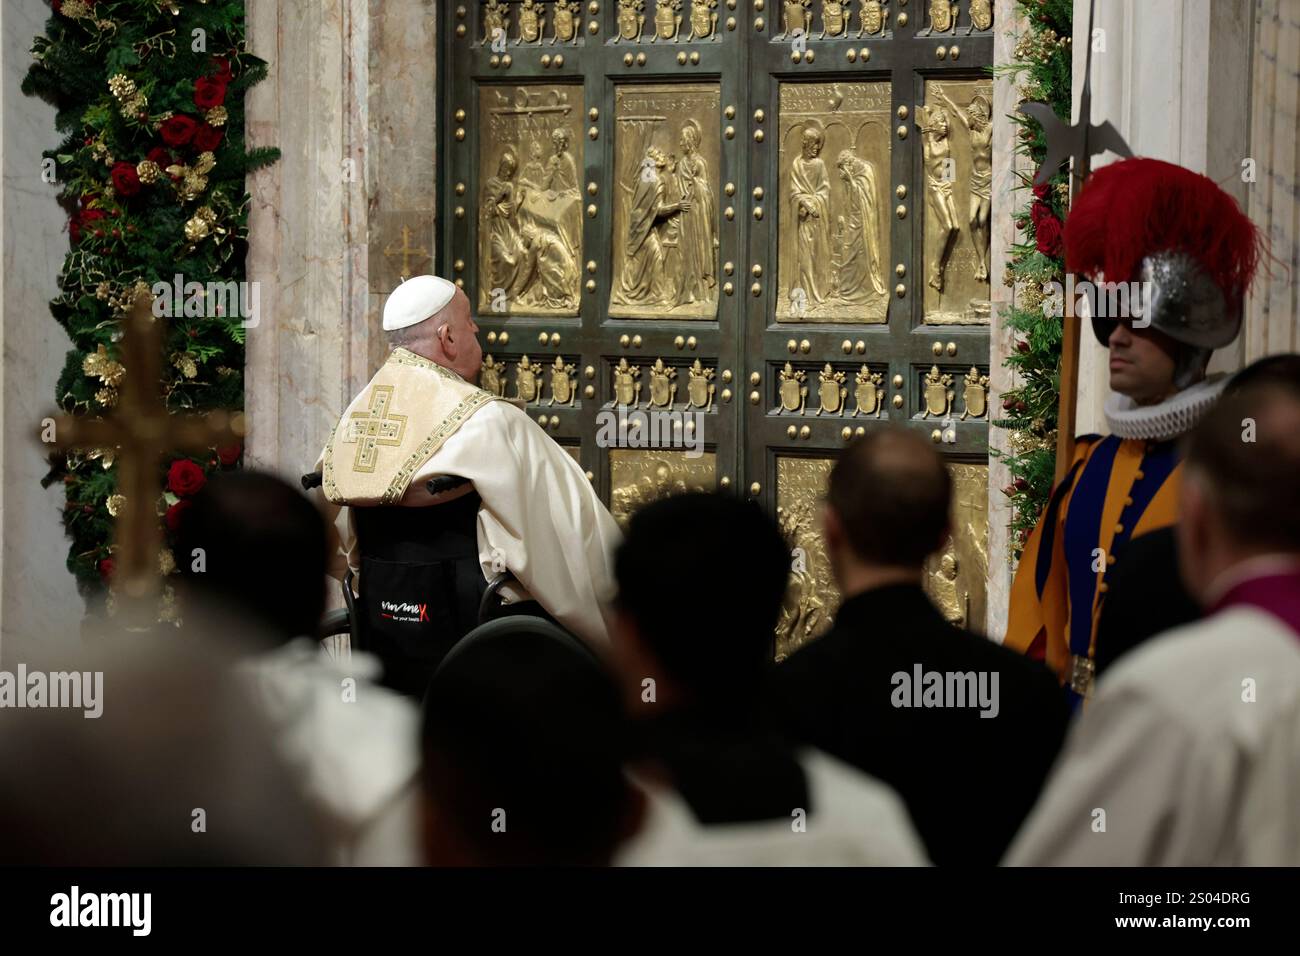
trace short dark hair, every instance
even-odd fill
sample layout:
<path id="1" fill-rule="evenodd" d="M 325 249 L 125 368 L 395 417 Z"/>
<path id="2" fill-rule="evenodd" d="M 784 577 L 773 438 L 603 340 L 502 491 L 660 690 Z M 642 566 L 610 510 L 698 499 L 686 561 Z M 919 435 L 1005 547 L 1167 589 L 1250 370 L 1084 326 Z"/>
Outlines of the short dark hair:
<path id="1" fill-rule="evenodd" d="M 1300 374 L 1300 365 L 1271 363 L 1271 367 L 1251 374 L 1244 383 L 1239 383 L 1206 414 L 1185 440 L 1185 469 L 1204 480 L 1213 507 L 1229 534 L 1240 543 L 1260 550 L 1300 551 L 1300 428 Z"/>
<path id="2" fill-rule="evenodd" d="M 671 678 L 692 692 L 708 695 L 751 690 L 771 660 L 775 629 L 790 574 L 791 554 L 774 521 L 754 503 L 718 494 L 688 493 L 653 502 L 633 514 L 623 542 L 616 555 L 617 606 L 634 620 L 642 641 Z"/>
<path id="3" fill-rule="evenodd" d="M 270 638 L 281 640 L 316 635 L 325 608 L 325 582 L 328 565 L 328 532 L 323 514 L 300 492 L 274 475 L 253 471 L 223 473 L 211 479 L 191 500 L 191 504 L 181 515 L 174 554 L 190 594 L 208 603 L 244 614 L 269 631 Z M 202 549 L 202 565 L 196 563 L 195 549 Z"/>
<path id="4" fill-rule="evenodd" d="M 948 530 L 952 480 L 941 456 L 925 439 L 911 430 L 890 427 L 872 431 L 846 447 L 833 468 L 828 481 L 827 503 L 839 519 L 852 552 L 860 559 L 874 564 L 905 567 L 921 567 L 929 555 L 941 546 Z"/>
<path id="5" fill-rule="evenodd" d="M 1229 395 L 1249 386 L 1271 382 L 1300 389 L 1300 354 L 1292 353 L 1279 353 L 1258 359 L 1236 373 L 1231 377 L 1225 387 L 1224 394 Z"/>
<path id="6" fill-rule="evenodd" d="M 453 651 L 434 675 L 425 697 L 422 739 L 424 788 L 437 810 L 435 826 L 452 827 L 459 842 L 472 848 L 479 863 L 506 865 L 550 864 L 579 865 L 608 863 L 626 820 L 630 797 L 622 766 L 627 751 L 621 705 L 616 685 L 592 654 L 575 643 L 540 634 L 505 629 L 482 639 L 474 639 Z M 504 830 L 493 830 L 494 813 L 505 811 Z"/>

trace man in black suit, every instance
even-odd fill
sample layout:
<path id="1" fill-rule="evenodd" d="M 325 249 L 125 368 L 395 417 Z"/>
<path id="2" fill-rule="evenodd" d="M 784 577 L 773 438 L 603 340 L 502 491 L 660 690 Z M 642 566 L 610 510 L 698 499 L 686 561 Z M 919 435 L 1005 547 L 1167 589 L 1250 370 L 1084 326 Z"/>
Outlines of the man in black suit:
<path id="1" fill-rule="evenodd" d="M 935 864 L 995 864 L 1033 804 L 1064 737 L 1069 711 L 1056 679 L 1044 666 L 947 622 L 922 590 L 924 563 L 948 539 L 951 479 L 942 459 L 929 444 L 913 432 L 885 428 L 850 444 L 830 474 L 824 522 L 825 544 L 843 601 L 831 630 L 795 654 L 779 668 L 774 680 L 777 703 L 795 734 L 893 786 L 901 796 Z"/>

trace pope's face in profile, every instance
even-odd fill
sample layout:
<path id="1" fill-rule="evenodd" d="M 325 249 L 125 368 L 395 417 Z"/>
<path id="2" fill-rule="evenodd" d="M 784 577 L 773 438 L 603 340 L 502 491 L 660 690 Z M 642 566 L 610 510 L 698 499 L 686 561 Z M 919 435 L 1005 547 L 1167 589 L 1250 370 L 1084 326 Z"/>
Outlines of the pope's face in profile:
<path id="1" fill-rule="evenodd" d="M 467 382 L 476 382 L 480 371 L 483 352 L 477 337 L 478 327 L 472 318 L 469 300 L 464 291 L 458 288 L 449 305 L 451 316 L 441 334 L 441 345 L 448 366 Z"/>

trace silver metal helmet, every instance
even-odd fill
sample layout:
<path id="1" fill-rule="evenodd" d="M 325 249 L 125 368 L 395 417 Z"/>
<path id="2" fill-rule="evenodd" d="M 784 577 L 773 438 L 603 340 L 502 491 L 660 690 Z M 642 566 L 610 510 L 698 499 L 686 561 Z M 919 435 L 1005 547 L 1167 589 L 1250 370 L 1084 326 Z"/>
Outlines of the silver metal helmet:
<path id="1" fill-rule="evenodd" d="M 1145 325 L 1160 331 L 1176 341 L 1199 350 L 1211 351 L 1229 344 L 1236 338 L 1242 323 L 1243 302 L 1241 294 L 1227 295 L 1190 254 L 1174 250 L 1154 254 L 1143 259 L 1138 277 L 1141 291 L 1133 308 L 1134 318 L 1146 318 Z M 1098 341 L 1105 347 L 1114 321 L 1097 317 L 1094 309 L 1093 329 Z"/>

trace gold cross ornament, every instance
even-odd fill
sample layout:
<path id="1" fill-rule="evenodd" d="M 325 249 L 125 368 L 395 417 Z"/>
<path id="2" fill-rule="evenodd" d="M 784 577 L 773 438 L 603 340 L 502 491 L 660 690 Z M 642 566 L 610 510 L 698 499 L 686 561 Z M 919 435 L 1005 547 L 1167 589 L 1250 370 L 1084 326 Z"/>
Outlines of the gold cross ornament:
<path id="1" fill-rule="evenodd" d="M 423 263 L 428 257 L 428 252 L 421 246 L 411 246 L 410 242 L 413 231 L 407 226 L 403 226 L 401 231 L 402 237 L 402 245 L 400 249 L 394 249 L 394 243 L 390 243 L 383 253 L 386 258 L 401 254 L 402 262 L 400 276 L 403 281 L 411 277 L 412 273 L 410 263 L 411 257 L 418 254 L 417 263 Z"/>
<path id="2" fill-rule="evenodd" d="M 395 388 L 390 385 L 374 386 L 368 410 L 355 412 L 350 416 L 351 431 L 358 445 L 353 467 L 356 472 L 373 473 L 377 465 L 378 446 L 401 446 L 404 435 L 408 416 L 390 414 Z"/>
<path id="3" fill-rule="evenodd" d="M 163 321 L 153 316 L 151 296 L 140 295 L 123 324 L 120 359 L 126 370 L 122 385 L 121 398 L 114 412 L 100 420 L 61 415 L 55 419 L 54 448 L 65 451 L 116 447 L 118 467 L 117 491 L 126 498 L 114 522 L 114 587 L 124 599 L 140 602 L 158 592 L 161 537 L 155 504 L 160 492 L 159 459 L 164 453 L 179 450 L 201 450 L 241 441 L 244 431 L 243 414 L 216 410 L 202 417 L 171 415 L 159 390 L 163 345 Z M 140 614 L 153 612 L 138 606 Z"/>

